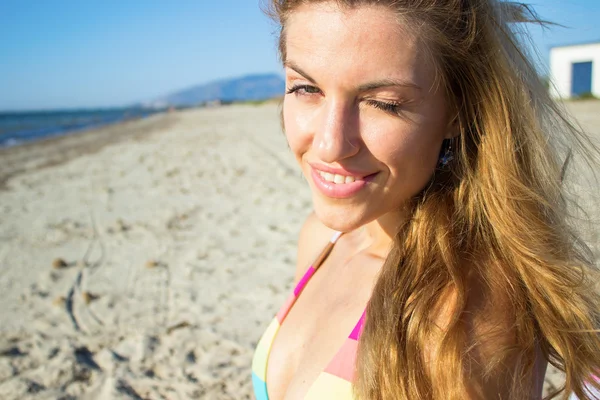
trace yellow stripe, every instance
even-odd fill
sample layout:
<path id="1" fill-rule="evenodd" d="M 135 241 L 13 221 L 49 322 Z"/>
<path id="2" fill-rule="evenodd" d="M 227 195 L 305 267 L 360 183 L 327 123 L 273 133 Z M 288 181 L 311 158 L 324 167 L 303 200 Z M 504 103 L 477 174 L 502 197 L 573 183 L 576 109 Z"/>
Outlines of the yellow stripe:
<path id="1" fill-rule="evenodd" d="M 264 333 L 259 342 L 255 351 L 252 364 L 252 371 L 264 382 L 266 382 L 267 361 L 270 349 L 275 336 L 280 326 L 276 318 L 274 318 Z"/>
<path id="2" fill-rule="evenodd" d="M 352 387 L 352 383 L 343 379 L 325 372 L 323 372 L 311 386 L 304 400 L 319 400 L 323 399 L 334 400 L 349 400 L 354 399 Z"/>

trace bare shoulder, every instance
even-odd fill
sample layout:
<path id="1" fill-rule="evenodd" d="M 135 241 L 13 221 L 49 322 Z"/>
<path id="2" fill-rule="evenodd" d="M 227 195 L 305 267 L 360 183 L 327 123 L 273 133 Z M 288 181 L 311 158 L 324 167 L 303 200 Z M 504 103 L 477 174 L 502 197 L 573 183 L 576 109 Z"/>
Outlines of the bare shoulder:
<path id="1" fill-rule="evenodd" d="M 318 218 L 313 211 L 308 216 L 300 229 L 298 241 L 297 260 L 296 270 L 294 282 L 297 283 L 305 273 L 311 262 L 313 262 L 331 238 L 335 231 L 325 226 Z"/>

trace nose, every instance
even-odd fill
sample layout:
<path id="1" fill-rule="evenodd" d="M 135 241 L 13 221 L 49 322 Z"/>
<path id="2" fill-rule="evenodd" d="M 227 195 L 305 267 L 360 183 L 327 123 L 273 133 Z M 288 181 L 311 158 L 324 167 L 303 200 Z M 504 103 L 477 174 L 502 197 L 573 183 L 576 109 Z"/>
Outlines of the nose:
<path id="1" fill-rule="evenodd" d="M 329 101 L 322 109 L 318 124 L 314 127 L 313 148 L 317 156 L 322 161 L 328 163 L 334 163 L 353 156 L 357 154 L 360 148 L 359 143 L 359 131 L 358 114 L 354 109 L 353 105 L 342 101 Z"/>

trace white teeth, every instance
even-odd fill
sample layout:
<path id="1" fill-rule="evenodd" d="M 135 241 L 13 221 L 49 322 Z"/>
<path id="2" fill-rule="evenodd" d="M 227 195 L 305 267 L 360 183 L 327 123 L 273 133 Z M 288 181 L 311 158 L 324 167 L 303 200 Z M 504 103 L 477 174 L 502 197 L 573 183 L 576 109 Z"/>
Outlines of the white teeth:
<path id="1" fill-rule="evenodd" d="M 318 171 L 319 174 L 325 181 L 337 184 L 346 184 L 351 183 L 356 181 L 356 178 L 352 176 L 345 176 L 336 174 L 332 174 L 327 172 Z"/>

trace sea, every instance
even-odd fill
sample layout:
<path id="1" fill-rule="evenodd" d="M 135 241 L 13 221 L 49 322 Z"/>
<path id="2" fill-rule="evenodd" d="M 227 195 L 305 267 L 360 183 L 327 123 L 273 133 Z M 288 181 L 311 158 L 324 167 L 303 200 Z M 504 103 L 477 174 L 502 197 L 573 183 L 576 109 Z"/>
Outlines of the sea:
<path id="1" fill-rule="evenodd" d="M 131 119 L 143 118 L 161 111 L 147 108 L 120 108 L 118 109 L 83 110 L 43 111 L 5 112 L 0 111 L 0 147 L 16 146 L 28 142 L 50 137 L 76 133 L 86 130 Z"/>

